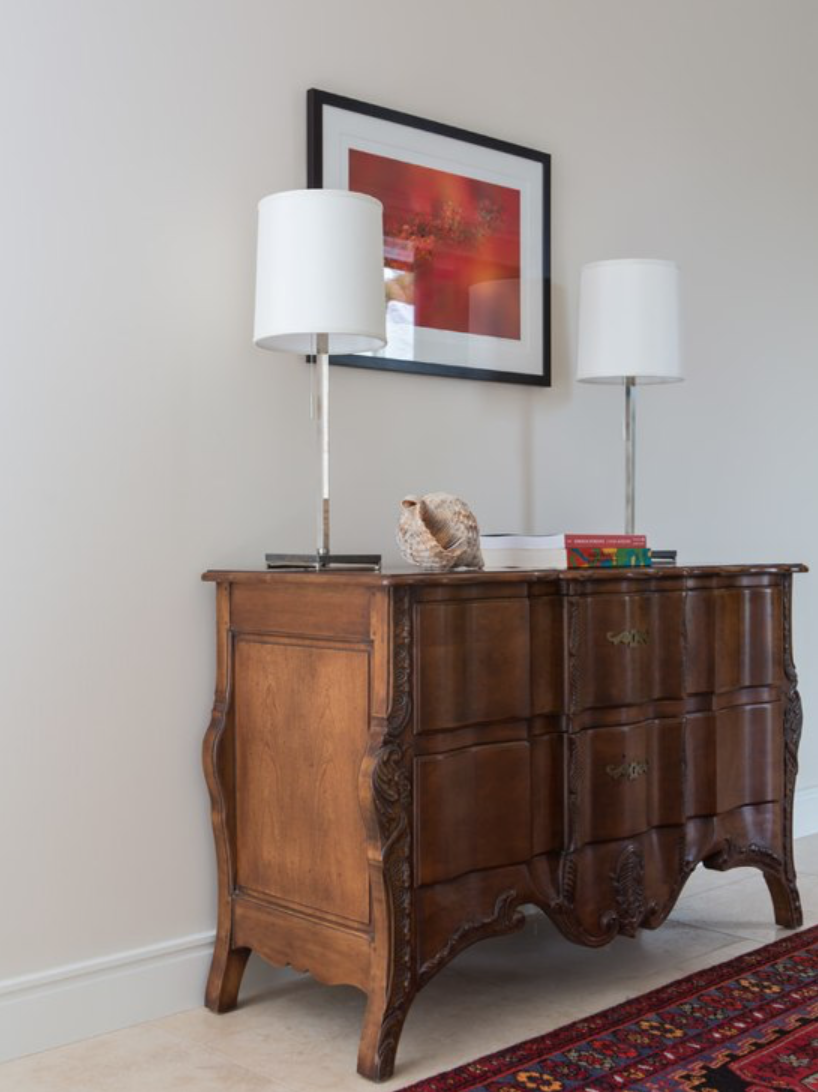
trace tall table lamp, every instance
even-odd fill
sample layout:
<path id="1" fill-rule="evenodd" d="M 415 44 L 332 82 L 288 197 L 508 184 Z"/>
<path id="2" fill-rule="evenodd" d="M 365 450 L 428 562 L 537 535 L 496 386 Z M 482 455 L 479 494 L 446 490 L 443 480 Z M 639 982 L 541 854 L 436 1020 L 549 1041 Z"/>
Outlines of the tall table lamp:
<path id="1" fill-rule="evenodd" d="M 381 567 L 379 555 L 332 555 L 330 547 L 329 353 L 346 354 L 375 350 L 386 344 L 383 263 L 383 206 L 376 199 L 356 192 L 326 189 L 286 191 L 265 197 L 259 205 L 254 341 L 260 348 L 315 356 L 317 372 L 315 404 L 318 432 L 321 487 L 317 543 L 315 554 L 266 554 L 267 568 Z"/>
<path id="2" fill-rule="evenodd" d="M 636 383 L 676 382 L 682 380 L 679 320 L 679 269 L 673 261 L 646 259 L 620 259 L 594 262 L 584 266 L 581 275 L 577 380 L 585 382 L 624 383 L 625 409 L 624 428 L 626 477 L 625 532 L 633 535 L 635 524 Z"/>

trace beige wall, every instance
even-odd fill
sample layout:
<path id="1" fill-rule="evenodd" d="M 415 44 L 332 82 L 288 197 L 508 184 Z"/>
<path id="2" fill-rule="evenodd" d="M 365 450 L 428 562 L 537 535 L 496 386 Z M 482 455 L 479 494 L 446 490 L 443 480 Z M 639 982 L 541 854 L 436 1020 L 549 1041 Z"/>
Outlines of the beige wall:
<path id="1" fill-rule="evenodd" d="M 212 589 L 197 582 L 205 567 L 257 566 L 265 549 L 307 548 L 312 543 L 311 444 L 304 365 L 256 351 L 250 343 L 256 201 L 267 192 L 304 184 L 306 88 L 313 85 L 547 150 L 553 154 L 554 387 L 546 390 L 338 369 L 333 371 L 336 547 L 390 553 L 399 500 L 407 491 L 452 490 L 469 499 L 485 529 L 592 530 L 618 527 L 623 493 L 619 390 L 576 386 L 573 379 L 578 271 L 586 260 L 621 256 L 675 257 L 683 271 L 688 382 L 641 396 L 638 521 L 657 545 L 676 546 L 687 561 L 818 560 L 815 480 L 818 463 L 818 178 L 816 41 L 818 8 L 811 0 L 508 0 L 267 0 L 0 0 L 0 423 L 2 632 L 0 980 L 209 930 L 214 921 L 213 860 L 198 752 L 213 693 Z M 818 786 L 816 579 L 797 580 L 797 650 L 807 714 L 802 786 Z"/>

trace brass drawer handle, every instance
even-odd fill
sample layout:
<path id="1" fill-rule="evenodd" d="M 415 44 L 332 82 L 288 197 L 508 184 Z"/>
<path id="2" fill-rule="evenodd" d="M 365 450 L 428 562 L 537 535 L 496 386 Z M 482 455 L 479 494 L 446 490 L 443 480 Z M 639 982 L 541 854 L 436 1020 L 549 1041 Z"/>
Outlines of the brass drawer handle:
<path id="1" fill-rule="evenodd" d="M 623 762 L 618 766 L 612 764 L 606 765 L 606 772 L 611 779 L 615 780 L 626 779 L 629 781 L 633 781 L 649 772 L 650 765 L 650 761 L 646 759 L 642 761 L 632 761 L 628 762 L 623 755 Z"/>
<path id="2" fill-rule="evenodd" d="M 606 635 L 607 641 L 614 645 L 619 645 L 623 644 L 630 648 L 642 645 L 648 645 L 650 638 L 649 631 L 632 629 L 616 633 L 609 631 Z"/>

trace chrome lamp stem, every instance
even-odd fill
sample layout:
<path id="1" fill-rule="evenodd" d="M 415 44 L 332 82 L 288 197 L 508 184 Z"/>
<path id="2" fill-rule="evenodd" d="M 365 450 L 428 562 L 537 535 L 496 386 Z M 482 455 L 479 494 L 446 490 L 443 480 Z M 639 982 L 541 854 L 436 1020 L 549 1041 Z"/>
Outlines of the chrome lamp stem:
<path id="1" fill-rule="evenodd" d="M 631 535 L 635 534 L 635 459 L 636 437 L 636 382 L 633 376 L 625 376 L 625 405 L 624 428 L 626 493 L 625 498 L 625 533 Z"/>
<path id="2" fill-rule="evenodd" d="M 326 335 L 319 335 L 317 339 L 317 352 L 316 357 L 317 383 L 315 413 L 318 437 L 320 472 L 320 490 L 317 532 L 317 545 L 316 554 L 319 568 L 324 566 L 330 554 L 330 455 L 329 422 L 330 405 L 329 400 L 329 364 L 328 339 Z"/>
<path id="3" fill-rule="evenodd" d="M 381 564 L 381 555 L 333 555 L 330 550 L 330 378 L 329 339 L 327 335 L 317 335 L 315 341 L 315 360 L 313 376 L 312 411 L 315 422 L 320 473 L 320 489 L 318 498 L 316 554 L 266 554 L 267 569 L 312 569 L 316 570 L 341 569 L 380 570 Z"/>

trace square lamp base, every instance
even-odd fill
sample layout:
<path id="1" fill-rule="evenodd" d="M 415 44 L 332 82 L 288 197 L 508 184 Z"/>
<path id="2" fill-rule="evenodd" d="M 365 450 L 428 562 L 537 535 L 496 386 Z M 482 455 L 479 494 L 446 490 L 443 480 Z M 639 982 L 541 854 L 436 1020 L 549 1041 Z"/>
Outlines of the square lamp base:
<path id="1" fill-rule="evenodd" d="M 381 555 L 348 555 L 315 553 L 309 554 L 289 554 L 267 553 L 265 557 L 267 570 L 305 570 L 320 571 L 331 570 L 335 571 L 343 570 L 381 571 Z"/>

